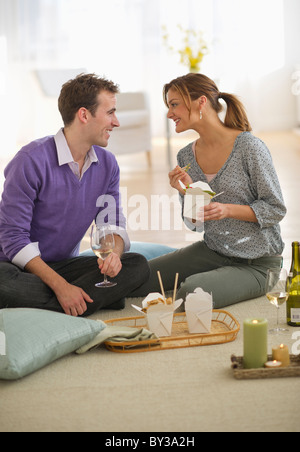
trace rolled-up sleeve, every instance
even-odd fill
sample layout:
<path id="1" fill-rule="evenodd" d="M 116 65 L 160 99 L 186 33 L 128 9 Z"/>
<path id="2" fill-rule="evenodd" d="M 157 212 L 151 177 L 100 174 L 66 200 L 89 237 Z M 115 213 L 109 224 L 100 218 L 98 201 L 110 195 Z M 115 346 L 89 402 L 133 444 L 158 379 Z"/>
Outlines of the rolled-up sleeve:
<path id="1" fill-rule="evenodd" d="M 247 165 L 254 191 L 256 192 L 257 199 L 253 202 L 250 205 L 254 212 L 261 228 L 269 228 L 281 223 L 287 212 L 284 201 L 282 192 L 279 181 L 270 152 L 262 141 L 260 146 L 254 153 L 249 150 L 247 158 Z"/>
<path id="2" fill-rule="evenodd" d="M 12 263 L 22 269 L 24 269 L 29 262 L 33 259 L 37 257 L 42 256 L 41 255 L 38 242 L 34 242 L 36 243 L 31 243 L 26 246 L 12 259 Z"/>

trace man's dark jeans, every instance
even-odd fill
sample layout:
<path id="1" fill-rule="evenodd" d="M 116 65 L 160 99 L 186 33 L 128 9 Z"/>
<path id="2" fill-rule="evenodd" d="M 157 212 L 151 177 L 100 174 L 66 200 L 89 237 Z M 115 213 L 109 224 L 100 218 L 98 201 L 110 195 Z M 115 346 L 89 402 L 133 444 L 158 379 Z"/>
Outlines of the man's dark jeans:
<path id="1" fill-rule="evenodd" d="M 83 289 L 94 301 L 92 304 L 87 303 L 87 310 L 83 316 L 88 316 L 102 309 L 121 309 L 125 307 L 124 299 L 132 292 L 137 289 L 149 279 L 150 272 L 148 262 L 143 256 L 133 253 L 125 253 L 122 258 L 122 269 L 120 273 L 113 281 L 117 283 L 116 287 L 104 289 L 95 287 L 96 283 L 103 281 L 103 278 L 98 267 L 96 257 L 81 257 L 70 259 L 55 263 L 48 263 L 49 266 L 70 283 Z M 4 262 L 0 262 L 0 309 L 9 308 L 29 308 L 42 309 L 59 312 L 64 312 L 56 297 L 54 292 L 36 276 L 25 271 L 10 263 Z"/>

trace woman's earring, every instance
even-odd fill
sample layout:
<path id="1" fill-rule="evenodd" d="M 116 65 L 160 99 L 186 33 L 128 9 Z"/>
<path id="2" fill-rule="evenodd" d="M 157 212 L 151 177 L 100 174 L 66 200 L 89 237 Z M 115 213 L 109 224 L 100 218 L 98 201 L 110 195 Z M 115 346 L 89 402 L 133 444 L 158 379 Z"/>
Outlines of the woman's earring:
<path id="1" fill-rule="evenodd" d="M 201 110 L 200 112 L 200 120 L 204 119 L 203 118 L 203 115 Z"/>

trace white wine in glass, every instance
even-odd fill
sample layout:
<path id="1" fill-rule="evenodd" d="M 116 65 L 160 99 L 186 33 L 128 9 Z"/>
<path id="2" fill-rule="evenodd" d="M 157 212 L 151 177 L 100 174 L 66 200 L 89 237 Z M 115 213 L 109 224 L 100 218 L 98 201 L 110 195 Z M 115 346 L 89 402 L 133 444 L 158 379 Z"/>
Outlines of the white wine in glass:
<path id="1" fill-rule="evenodd" d="M 271 304 L 277 308 L 277 324 L 276 328 L 270 330 L 270 334 L 271 333 L 275 334 L 288 332 L 288 329 L 282 328 L 279 327 L 279 311 L 280 307 L 287 301 L 288 297 L 288 293 L 286 289 L 287 277 L 288 277 L 286 269 L 269 269 L 267 273 L 266 289 L 266 293 L 267 297 Z"/>
<path id="2" fill-rule="evenodd" d="M 113 251 L 115 247 L 115 242 L 114 235 L 109 225 L 101 226 L 93 225 L 91 232 L 91 247 L 95 255 L 100 258 L 104 261 Z M 95 285 L 98 288 L 109 288 L 113 287 L 118 284 L 107 280 L 107 276 L 105 273 L 104 277 L 104 281 Z"/>

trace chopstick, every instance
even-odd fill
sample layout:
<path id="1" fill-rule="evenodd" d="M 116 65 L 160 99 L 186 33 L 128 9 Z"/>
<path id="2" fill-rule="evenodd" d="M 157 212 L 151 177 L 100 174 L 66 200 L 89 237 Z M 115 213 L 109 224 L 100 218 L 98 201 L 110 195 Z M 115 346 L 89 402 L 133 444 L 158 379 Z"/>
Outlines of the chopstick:
<path id="1" fill-rule="evenodd" d="M 177 289 L 178 283 L 179 274 L 177 273 L 176 272 L 175 283 L 174 288 L 173 299 L 173 303 L 175 302 L 176 298 Z"/>
<path id="2" fill-rule="evenodd" d="M 214 195 L 212 199 L 214 199 L 220 196 L 226 192 L 221 192 L 221 193 Z"/>
<path id="3" fill-rule="evenodd" d="M 164 300 L 165 302 L 166 300 L 166 298 L 163 285 L 161 275 L 159 270 L 157 273 L 161 289 Z"/>
<path id="4" fill-rule="evenodd" d="M 174 303 L 176 299 L 177 289 L 178 285 L 179 273 L 176 273 L 175 281 L 174 286 L 173 298 L 172 302 Z M 161 289 L 161 290 L 163 297 L 164 301 L 166 301 L 166 298 L 165 293 L 161 276 L 160 271 L 157 271 L 157 273 Z"/>
<path id="5" fill-rule="evenodd" d="M 191 167 L 191 164 L 189 164 L 183 168 L 182 169 L 183 171 L 188 172 Z"/>

